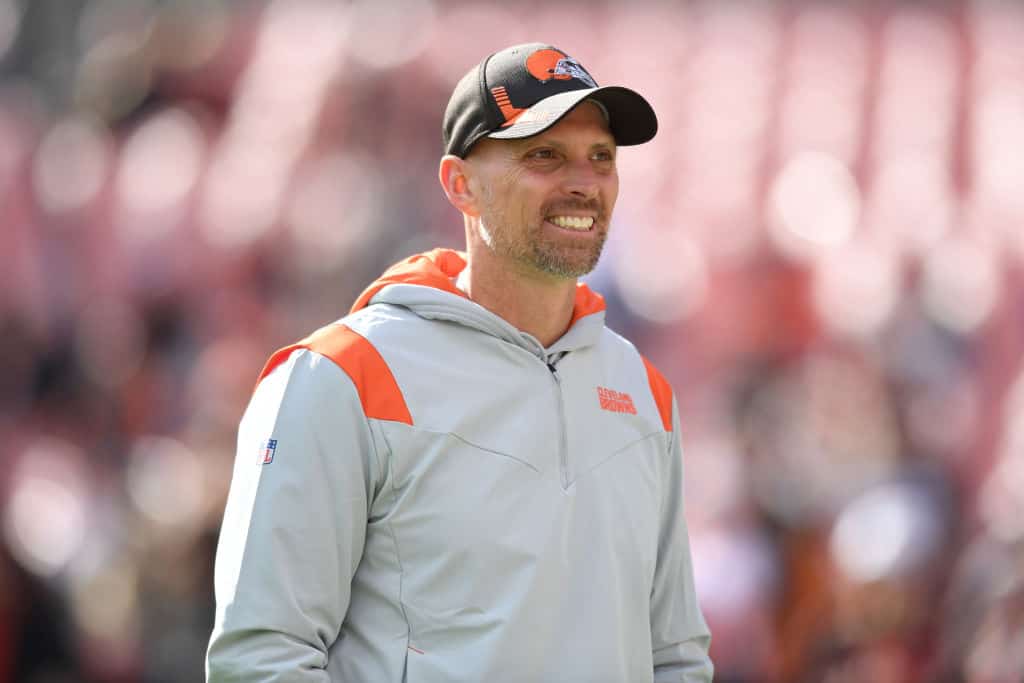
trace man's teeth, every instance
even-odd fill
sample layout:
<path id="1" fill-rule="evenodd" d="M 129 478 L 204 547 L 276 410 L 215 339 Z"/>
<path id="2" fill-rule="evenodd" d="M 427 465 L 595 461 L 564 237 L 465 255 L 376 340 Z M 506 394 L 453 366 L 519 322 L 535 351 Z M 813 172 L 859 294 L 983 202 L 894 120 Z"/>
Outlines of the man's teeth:
<path id="1" fill-rule="evenodd" d="M 595 220 L 591 217 L 558 216 L 548 217 L 548 221 L 560 227 L 576 230 L 589 230 L 592 226 Z"/>

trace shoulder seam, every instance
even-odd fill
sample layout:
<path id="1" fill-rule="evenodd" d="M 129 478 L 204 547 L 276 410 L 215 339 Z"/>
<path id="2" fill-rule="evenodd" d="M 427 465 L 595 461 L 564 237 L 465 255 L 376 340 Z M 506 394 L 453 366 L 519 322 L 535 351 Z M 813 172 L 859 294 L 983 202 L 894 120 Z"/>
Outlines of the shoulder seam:
<path id="1" fill-rule="evenodd" d="M 369 340 L 343 323 L 333 323 L 318 330 L 298 343 L 280 349 L 271 356 L 257 380 L 257 384 L 291 355 L 295 350 L 306 349 L 325 357 L 347 374 L 355 386 L 366 417 L 376 419 L 413 424 L 412 418 L 402 392 L 385 360 Z"/>

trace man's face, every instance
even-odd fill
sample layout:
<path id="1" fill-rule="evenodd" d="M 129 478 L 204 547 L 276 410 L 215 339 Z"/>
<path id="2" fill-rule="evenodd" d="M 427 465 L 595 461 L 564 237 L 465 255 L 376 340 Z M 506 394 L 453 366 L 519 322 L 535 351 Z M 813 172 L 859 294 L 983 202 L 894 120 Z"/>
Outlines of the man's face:
<path id="1" fill-rule="evenodd" d="M 583 102 L 557 124 L 533 137 L 517 140 L 481 139 L 466 159 L 472 171 L 470 187 L 479 198 L 480 236 L 494 254 L 527 271 L 562 278 L 577 278 L 591 271 L 597 264 L 607 233 L 618 190 L 615 143 L 601 110 L 593 102 Z"/>

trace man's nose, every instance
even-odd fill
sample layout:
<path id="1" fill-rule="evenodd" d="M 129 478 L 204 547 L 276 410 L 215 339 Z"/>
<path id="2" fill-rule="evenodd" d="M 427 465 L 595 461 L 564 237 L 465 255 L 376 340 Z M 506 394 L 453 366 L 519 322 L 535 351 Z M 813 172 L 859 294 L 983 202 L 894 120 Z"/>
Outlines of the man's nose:
<path id="1" fill-rule="evenodd" d="M 600 178 L 588 159 L 570 164 L 564 187 L 568 193 L 582 199 L 593 199 L 599 197 Z"/>

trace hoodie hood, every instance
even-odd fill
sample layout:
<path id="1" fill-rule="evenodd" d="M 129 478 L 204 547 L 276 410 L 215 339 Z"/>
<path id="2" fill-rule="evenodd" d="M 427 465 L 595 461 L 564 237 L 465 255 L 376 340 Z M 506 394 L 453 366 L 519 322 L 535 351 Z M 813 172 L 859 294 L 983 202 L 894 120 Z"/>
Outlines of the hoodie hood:
<path id="1" fill-rule="evenodd" d="M 438 248 L 430 251 L 414 255 L 391 266 L 357 298 L 350 311 L 354 313 L 375 304 L 391 304 L 406 307 L 422 317 L 449 320 L 471 326 L 521 345 L 524 336 L 533 339 L 533 337 L 516 329 L 498 316 L 472 301 L 455 284 L 457 276 L 465 269 L 467 262 L 465 253 L 450 249 Z M 605 302 L 602 296 L 594 292 L 586 284 L 578 283 L 573 312 L 568 331 L 547 352 L 566 351 L 595 343 L 604 325 Z"/>
<path id="2" fill-rule="evenodd" d="M 438 248 L 433 250 L 411 256 L 389 267 L 384 273 L 362 292 L 351 307 L 350 313 L 354 313 L 367 307 L 378 293 L 389 285 L 408 284 L 428 287 L 452 294 L 468 300 L 465 294 L 455 286 L 455 279 L 467 265 L 465 254 L 449 249 Z"/>

